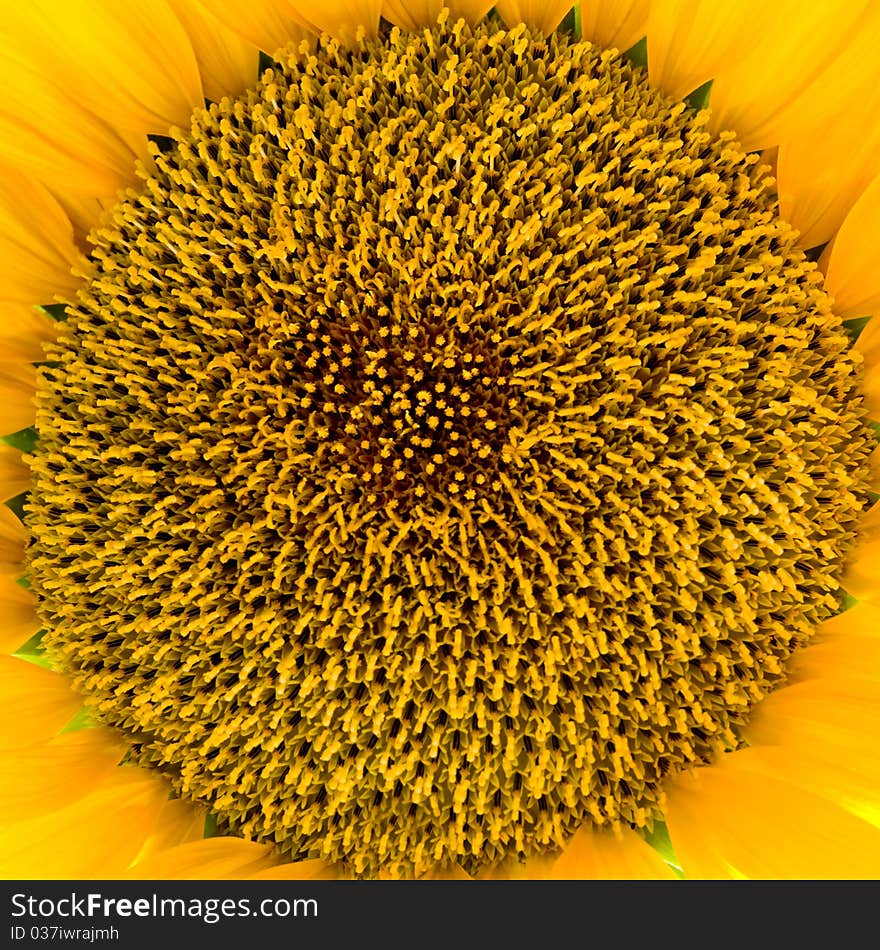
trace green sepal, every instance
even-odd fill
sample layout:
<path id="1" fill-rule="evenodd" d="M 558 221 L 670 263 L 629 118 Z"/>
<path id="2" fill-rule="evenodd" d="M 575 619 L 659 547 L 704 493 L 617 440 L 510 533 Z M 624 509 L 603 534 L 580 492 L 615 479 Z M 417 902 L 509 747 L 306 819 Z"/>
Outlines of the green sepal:
<path id="1" fill-rule="evenodd" d="M 67 733 L 77 731 L 88 728 L 92 728 L 98 725 L 91 713 L 86 707 L 82 707 L 61 731 L 63 733 Z"/>
<path id="2" fill-rule="evenodd" d="M 263 73 L 268 69 L 273 68 L 277 65 L 276 61 L 268 54 L 260 49 L 258 60 L 258 77 L 262 77 Z"/>
<path id="3" fill-rule="evenodd" d="M 574 39 L 580 39 L 580 13 L 579 6 L 575 6 L 568 11 L 558 27 L 558 32 L 569 35 Z"/>
<path id="4" fill-rule="evenodd" d="M 869 315 L 862 317 L 854 318 L 843 320 L 842 324 L 853 341 L 857 340 L 859 336 L 872 317 Z"/>
<path id="5" fill-rule="evenodd" d="M 38 436 L 35 428 L 30 427 L 12 434 L 0 436 L 0 442 L 13 447 L 26 454 L 32 453 L 37 443 Z"/>
<path id="6" fill-rule="evenodd" d="M 46 653 L 42 645 L 42 640 L 46 632 L 43 628 L 35 634 L 20 647 L 15 651 L 13 655 L 18 658 L 42 667 L 48 669 L 52 669 L 52 664 Z"/>
<path id="7" fill-rule="evenodd" d="M 680 878 L 684 876 L 673 847 L 667 826 L 664 821 L 656 820 L 654 824 L 652 830 L 644 835 L 646 841 L 663 859 Z"/>
<path id="8" fill-rule="evenodd" d="M 710 79 L 684 98 L 684 100 L 688 106 L 696 111 L 700 111 L 708 107 L 711 89 L 714 80 Z"/>
<path id="9" fill-rule="evenodd" d="M 17 655 L 27 652 L 34 653 L 41 653 L 45 651 L 42 645 L 42 641 L 46 632 L 46 629 L 41 629 L 27 640 L 16 652 Z"/>
<path id="10" fill-rule="evenodd" d="M 505 24 L 494 5 L 487 13 L 485 17 L 486 22 L 500 28 L 504 28 Z"/>
<path id="11" fill-rule="evenodd" d="M 25 518 L 24 511 L 24 507 L 29 493 L 24 492 L 6 501 L 6 506 L 18 517 L 20 521 L 24 522 Z"/>
<path id="12" fill-rule="evenodd" d="M 63 321 L 67 318 L 66 306 L 63 304 L 47 304 L 37 308 L 52 320 L 58 322 Z"/>
<path id="13" fill-rule="evenodd" d="M 636 67 L 647 68 L 648 62 L 647 37 L 643 37 L 622 54 Z"/>

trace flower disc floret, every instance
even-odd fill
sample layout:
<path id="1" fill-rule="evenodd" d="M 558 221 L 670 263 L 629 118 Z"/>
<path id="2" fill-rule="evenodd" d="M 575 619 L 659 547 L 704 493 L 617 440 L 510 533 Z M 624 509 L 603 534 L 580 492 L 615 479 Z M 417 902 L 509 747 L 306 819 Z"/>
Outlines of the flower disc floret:
<path id="1" fill-rule="evenodd" d="M 871 441 L 857 398 L 858 366 L 815 270 L 777 215 L 772 178 L 730 135 L 710 136 L 704 117 L 663 97 L 617 53 L 566 38 L 441 22 L 434 30 L 391 33 L 349 49 L 327 39 L 282 51 L 254 89 L 210 105 L 156 154 L 141 189 L 124 194 L 93 235 L 85 283 L 41 372 L 29 563 L 52 651 L 87 697 L 96 716 L 129 737 L 133 760 L 165 772 L 180 795 L 209 807 L 222 830 L 276 844 L 286 854 L 340 861 L 354 875 L 417 874 L 458 864 L 473 872 L 512 857 L 557 850 L 582 825 L 648 827 L 661 813 L 663 779 L 736 747 L 753 706 L 785 680 L 788 658 L 840 604 L 839 573 L 865 502 L 864 468 Z"/>

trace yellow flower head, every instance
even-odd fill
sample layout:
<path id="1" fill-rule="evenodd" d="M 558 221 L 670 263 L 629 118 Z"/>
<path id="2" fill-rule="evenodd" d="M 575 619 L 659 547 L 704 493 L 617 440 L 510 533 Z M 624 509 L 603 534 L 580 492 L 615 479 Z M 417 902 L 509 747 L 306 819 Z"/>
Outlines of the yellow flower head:
<path id="1" fill-rule="evenodd" d="M 42 111 L 10 111 L 2 210 L 16 271 L 9 284 L 6 429 L 13 430 L 0 475 L 30 534 L 25 558 L 19 519 L 6 514 L 8 647 L 19 654 L 0 665 L 4 701 L 26 711 L 26 726 L 3 738 L 10 767 L 26 777 L 5 803 L 10 873 L 52 876 L 671 876 L 853 876 L 871 872 L 880 852 L 874 807 L 878 769 L 865 733 L 878 714 L 872 470 L 876 329 L 865 321 L 880 299 L 872 215 L 878 204 L 876 116 L 852 156 L 828 152 L 825 192 L 806 174 L 824 154 L 816 136 L 830 88 L 869 89 L 876 76 L 852 52 L 880 30 L 880 11 L 839 19 L 839 43 L 766 91 L 755 85 L 756 69 L 805 28 L 783 2 L 767 14 L 774 46 L 747 48 L 749 1 L 718 8 L 669 2 L 499 5 L 338 4 L 149 1 L 125 13 L 103 0 L 79 0 L 66 29 L 69 88 L 46 72 L 45 56 L 62 54 L 23 12 L 7 56 Z M 80 865 L 76 838 L 102 829 L 117 836 Z M 802 840 L 807 822 L 829 847 Z"/>

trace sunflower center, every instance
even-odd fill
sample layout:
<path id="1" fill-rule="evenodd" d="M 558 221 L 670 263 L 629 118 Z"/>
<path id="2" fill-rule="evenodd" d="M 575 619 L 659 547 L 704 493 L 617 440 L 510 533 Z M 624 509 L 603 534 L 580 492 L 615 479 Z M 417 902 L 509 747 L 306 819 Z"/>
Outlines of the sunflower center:
<path id="1" fill-rule="evenodd" d="M 274 843 L 287 854 L 340 860 L 353 874 L 418 874 L 459 863 L 472 871 L 510 857 L 556 850 L 581 824 L 647 826 L 659 816 L 663 778 L 735 747 L 753 705 L 784 680 L 788 657 L 839 604 L 838 575 L 864 501 L 863 470 L 871 440 L 857 405 L 855 363 L 816 273 L 776 215 L 772 180 L 727 135 L 713 140 L 700 116 L 660 96 L 620 55 L 566 38 L 442 23 L 415 36 L 397 31 L 350 51 L 328 41 L 282 53 L 253 90 L 205 109 L 156 161 L 141 191 L 124 196 L 94 235 L 87 282 L 41 375 L 30 564 L 52 650 L 102 719 L 130 737 L 134 759 L 168 774 L 179 794 L 208 806 L 226 830 Z"/>

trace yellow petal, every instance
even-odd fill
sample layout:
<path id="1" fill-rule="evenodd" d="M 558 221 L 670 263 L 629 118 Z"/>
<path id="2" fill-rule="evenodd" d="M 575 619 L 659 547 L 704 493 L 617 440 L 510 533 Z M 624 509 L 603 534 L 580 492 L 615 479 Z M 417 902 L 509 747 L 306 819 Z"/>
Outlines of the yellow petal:
<path id="1" fill-rule="evenodd" d="M 14 304 L 0 304 L 0 351 L 9 362 L 27 363 L 40 361 L 45 358 L 44 345 L 57 337 L 57 326 L 55 322 L 31 305 Z"/>
<path id="2" fill-rule="evenodd" d="M 849 811 L 876 827 L 880 827 L 880 808 L 876 803 L 868 802 L 851 801 L 846 803 L 846 806 Z"/>
<path id="3" fill-rule="evenodd" d="M 26 643 L 40 628 L 40 623 L 36 614 L 36 599 L 31 593 L 10 577 L 0 575 L 0 630 L 0 652 L 13 653 Z"/>
<path id="4" fill-rule="evenodd" d="M 859 540 L 855 550 L 850 557 L 847 569 L 842 581 L 844 588 L 857 599 L 880 604 L 880 503 L 873 506 L 863 519 L 860 528 Z"/>
<path id="5" fill-rule="evenodd" d="M 0 575 L 14 580 L 22 576 L 24 572 L 24 555 L 27 533 L 24 526 L 17 516 L 5 505 L 0 505 Z"/>
<path id="6" fill-rule="evenodd" d="M 880 491 L 880 444 L 869 456 L 868 465 L 869 463 L 869 487 L 876 492 Z"/>
<path id="7" fill-rule="evenodd" d="M 195 56 L 185 30 L 165 0 L 146 0 L 125 4 L 112 0 L 31 0 L 26 4 L 17 4 L 3 12 L 8 27 L 46 68 L 51 70 L 72 101 L 85 106 L 115 129 L 144 136 L 148 133 L 165 134 L 173 125 L 188 125 L 192 110 L 203 105 L 203 93 Z"/>
<path id="8" fill-rule="evenodd" d="M 294 11 L 290 0 L 201 0 L 201 5 L 208 14 L 218 20 L 228 30 L 259 49 L 271 54 L 281 47 L 293 42 L 298 43 L 308 35 L 307 27 L 300 16 Z"/>
<path id="9" fill-rule="evenodd" d="M 361 27 L 367 37 L 377 36 L 383 0 L 284 0 L 290 5 L 295 16 L 299 16 L 310 29 L 317 33 L 325 33 L 343 40 L 352 40 Z"/>
<path id="10" fill-rule="evenodd" d="M 71 224 L 62 207 L 46 188 L 31 178 L 7 168 L 0 167 L 0 299 L 26 305 L 52 303 L 58 294 L 71 292 L 79 281 L 71 275 L 71 269 L 78 256 Z"/>
<path id="11" fill-rule="evenodd" d="M 852 607 L 842 611 L 822 622 L 818 629 L 817 646 L 832 644 L 843 647 L 861 637 L 870 637 L 876 640 L 880 635 L 880 607 L 867 601 L 860 601 Z M 876 507 L 865 518 L 866 525 L 880 525 L 880 512 Z M 811 646 L 796 655 L 802 658 L 810 657 Z"/>
<path id="12" fill-rule="evenodd" d="M 18 658 L 0 655 L 0 747 L 5 750 L 26 748 L 49 739 L 59 733 L 81 707 L 82 701 L 71 689 L 67 679 L 61 675 Z"/>
<path id="13" fill-rule="evenodd" d="M 880 831 L 840 806 L 767 773 L 755 751 L 746 749 L 725 755 L 718 766 L 698 768 L 668 783 L 665 815 L 671 839 L 686 878 L 727 878 L 739 875 L 760 879 L 836 879 L 873 878 L 880 866 Z"/>
<path id="14" fill-rule="evenodd" d="M 841 3 L 822 0 L 785 0 L 771 4 L 745 4 L 738 0 L 729 7 L 738 11 L 740 30 L 746 41 L 741 49 L 718 65 L 711 92 L 712 125 L 716 130 L 733 129 L 747 151 L 776 145 L 786 138 L 796 102 L 807 103 L 826 82 L 827 72 L 840 58 L 858 54 L 853 50 L 853 39 L 864 30 L 871 0 L 847 0 Z"/>
<path id="15" fill-rule="evenodd" d="M 35 368 L 30 364 L 14 362 L 0 362 L 0 433 L 7 434 L 17 432 L 32 425 L 35 418 L 35 409 L 33 401 L 35 392 Z"/>
<path id="16" fill-rule="evenodd" d="M 114 204 L 112 198 L 99 198 L 92 195 L 78 195 L 70 191 L 54 190 L 54 195 L 64 209 L 74 229 L 74 239 L 79 249 L 84 253 L 88 253 L 91 247 L 87 239 L 90 232 L 99 224 L 100 220 L 106 209 Z"/>
<path id="17" fill-rule="evenodd" d="M 461 866 L 456 863 L 451 866 L 440 870 L 432 871 L 422 876 L 420 880 L 472 880 L 472 876 L 465 872 Z"/>
<path id="18" fill-rule="evenodd" d="M 545 880 L 552 879 L 552 870 L 557 856 L 548 854 L 533 856 L 524 861 L 517 858 L 510 858 L 493 867 L 481 870 L 477 877 L 481 880 Z"/>
<path id="19" fill-rule="evenodd" d="M 648 68 L 652 83 L 677 99 L 685 96 L 709 80 L 714 80 L 710 99 L 713 127 L 733 129 L 748 150 L 775 145 L 780 141 L 781 113 L 794 97 L 804 92 L 847 47 L 871 0 L 856 0 L 846 4 L 821 0 L 778 0 L 772 4 L 759 0 L 729 0 L 722 4 L 712 4 L 699 0 L 652 0 L 648 20 Z"/>
<path id="20" fill-rule="evenodd" d="M 650 4 L 649 0 L 584 0 L 580 3 L 581 23 L 581 34 L 584 39 L 605 47 L 627 50 L 647 33 L 648 16 Z"/>
<path id="21" fill-rule="evenodd" d="M 675 879 L 676 875 L 662 857 L 636 833 L 626 828 L 618 835 L 610 831 L 582 828 L 572 837 L 561 855 L 552 866 L 550 876 L 555 879 L 578 880 L 640 880 Z"/>
<path id="22" fill-rule="evenodd" d="M 880 64 L 875 50 L 880 43 L 880 6 L 873 4 L 852 33 L 847 47 L 786 112 L 780 131 L 780 146 L 777 172 L 780 214 L 801 232 L 800 242 L 803 247 L 813 247 L 831 240 L 849 212 L 877 174 L 880 165 Z"/>
<path id="23" fill-rule="evenodd" d="M 876 695 L 880 700 L 880 605 L 866 601 L 861 601 L 852 607 L 823 622 L 818 629 L 816 640 L 796 655 L 793 666 L 793 676 L 799 681 L 816 678 L 827 689 L 840 685 L 856 694 L 864 685 L 868 685 L 868 695 Z"/>
<path id="24" fill-rule="evenodd" d="M 191 842 L 203 840 L 205 821 L 205 809 L 180 799 L 170 799 L 165 802 L 155 824 L 152 833 L 148 836 L 133 863 L 134 867 L 140 862 L 152 859 L 163 851 Z"/>
<path id="25" fill-rule="evenodd" d="M 132 866 L 128 876 L 141 879 L 177 879 L 182 880 L 205 879 L 241 879 L 268 868 L 274 863 L 270 847 L 242 839 L 230 837 L 215 837 L 191 842 L 155 853 Z"/>
<path id="26" fill-rule="evenodd" d="M 142 770 L 124 766 L 118 768 L 93 791 L 67 807 L 35 818 L 6 825 L 0 832 L 0 876 L 48 879 L 90 879 L 115 878 L 123 876 L 151 833 L 168 797 L 168 790 L 163 782 Z"/>
<path id="27" fill-rule="evenodd" d="M 7 445 L 0 445 L 0 501 L 5 501 L 27 490 L 30 485 L 30 470 L 23 460 L 21 452 Z"/>
<path id="28" fill-rule="evenodd" d="M 506 25 L 513 26 L 518 23 L 524 23 L 546 34 L 553 32 L 559 25 L 572 6 L 571 0 L 499 0 L 494 7 Z"/>
<path id="29" fill-rule="evenodd" d="M 237 95 L 256 82 L 258 77 L 259 50 L 254 44 L 243 39 L 214 17 L 199 0 L 169 0 L 172 8 L 186 30 L 193 48 L 199 68 L 205 93 L 208 99 L 218 101 L 225 96 Z"/>
<path id="30" fill-rule="evenodd" d="M 271 880 L 332 880 L 341 879 L 339 869 L 320 860 L 315 859 L 280 864 L 248 875 L 248 879 Z"/>
<path id="31" fill-rule="evenodd" d="M 774 692 L 755 709 L 745 737 L 760 754 L 761 765 L 776 774 L 837 802 L 880 806 L 880 758 L 876 754 L 876 737 L 880 729 L 880 606 L 863 601 L 820 625 L 816 642 L 797 655 L 790 685 Z"/>
<path id="32" fill-rule="evenodd" d="M 816 247 L 831 239 L 850 209 L 870 183 L 880 160 L 880 130 L 871 125 L 876 114 L 860 100 L 858 105 L 847 109 L 834 124 L 833 133 L 823 140 L 819 129 L 780 144 L 777 174 L 780 214 L 800 232 L 799 245 L 806 248 Z"/>
<path id="33" fill-rule="evenodd" d="M 108 198 L 135 177 L 134 155 L 114 130 L 71 96 L 54 70 L 51 59 L 43 62 L 24 38 L 12 33 L 0 33 L 0 77 L 4 94 L 0 100 L 0 159 L 67 195 Z"/>
<path id="34" fill-rule="evenodd" d="M 101 728 L 88 728 L 65 733 L 46 743 L 38 743 L 17 751 L 14 756 L 4 756 L 0 762 L 0 814 L 26 820 L 71 806 L 93 791 L 116 770 L 125 752 L 125 745 L 109 730 Z"/>
<path id="35" fill-rule="evenodd" d="M 717 75 L 725 63 L 733 61 L 756 41 L 754 25 L 749 19 L 749 14 L 761 16 L 762 28 L 766 28 L 766 12 L 772 13 L 775 5 L 745 0 L 722 4 L 707 3 L 702 0 L 651 0 L 647 24 L 649 77 L 653 84 L 674 98 L 682 98 Z"/>
<path id="36" fill-rule="evenodd" d="M 880 175 L 878 175 L 854 204 L 833 240 L 823 253 L 819 263 L 825 273 L 825 288 L 835 298 L 835 312 L 845 318 L 866 316 L 880 309 L 880 207 Z"/>
<path id="37" fill-rule="evenodd" d="M 310 34 L 323 32 L 344 40 L 352 40 L 360 27 L 368 37 L 377 35 L 383 0 L 275 0 L 203 0 L 204 5 L 211 13 L 239 35 L 269 53 L 293 41 L 299 41 Z"/>
<path id="38" fill-rule="evenodd" d="M 755 749 L 762 766 L 777 776 L 839 803 L 855 800 L 880 804 L 880 760 L 875 751 L 877 734 L 880 727 L 880 680 L 875 685 L 874 697 L 857 694 L 859 690 L 848 690 L 844 682 L 830 689 L 821 679 L 781 688 L 765 700 L 755 712 L 747 732 L 748 743 Z"/>
<path id="39" fill-rule="evenodd" d="M 449 3 L 442 0 L 384 0 L 382 7 L 382 14 L 387 20 L 403 29 L 412 30 L 430 26 L 436 23 L 440 11 L 445 7 L 449 8 L 451 22 L 463 18 L 470 24 L 475 25 L 486 15 L 493 5 L 493 0 L 453 0 Z"/>
<path id="40" fill-rule="evenodd" d="M 875 314 L 860 333 L 854 347 L 862 354 L 864 361 L 864 366 L 861 390 L 865 398 L 865 406 L 872 419 L 880 421 L 880 320 Z"/>

